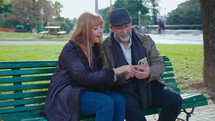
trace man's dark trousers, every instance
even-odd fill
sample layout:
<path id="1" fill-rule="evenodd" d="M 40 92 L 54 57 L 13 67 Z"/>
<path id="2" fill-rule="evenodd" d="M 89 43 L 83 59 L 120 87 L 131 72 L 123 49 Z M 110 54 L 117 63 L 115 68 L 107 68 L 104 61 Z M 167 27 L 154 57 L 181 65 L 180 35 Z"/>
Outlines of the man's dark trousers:
<path id="1" fill-rule="evenodd" d="M 149 107 L 158 108 L 162 108 L 162 110 L 159 116 L 159 120 L 157 121 L 175 121 L 180 112 L 181 107 L 182 103 L 182 99 L 180 95 L 175 91 L 169 87 L 167 86 L 162 85 L 157 82 L 153 82 L 152 84 L 151 82 L 152 98 L 152 105 Z M 126 99 L 126 121 L 146 121 L 146 119 L 145 117 L 138 98 L 133 96 L 129 94 L 124 94 L 124 95 Z"/>

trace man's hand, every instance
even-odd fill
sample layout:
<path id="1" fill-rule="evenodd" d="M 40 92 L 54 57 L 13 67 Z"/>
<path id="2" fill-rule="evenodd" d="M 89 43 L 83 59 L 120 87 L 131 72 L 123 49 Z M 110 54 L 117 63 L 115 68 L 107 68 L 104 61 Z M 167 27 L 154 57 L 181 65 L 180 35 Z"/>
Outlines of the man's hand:
<path id="1" fill-rule="evenodd" d="M 135 67 L 134 76 L 139 79 L 145 79 L 149 77 L 151 72 L 150 73 L 150 68 L 148 64 L 148 62 L 144 63 L 146 64 L 140 65 L 136 65 Z"/>
<path id="2" fill-rule="evenodd" d="M 113 69 L 116 75 L 123 73 L 125 73 L 125 79 L 127 80 L 132 77 L 134 77 L 135 66 L 129 65 L 123 65 L 125 66 L 121 66 Z"/>

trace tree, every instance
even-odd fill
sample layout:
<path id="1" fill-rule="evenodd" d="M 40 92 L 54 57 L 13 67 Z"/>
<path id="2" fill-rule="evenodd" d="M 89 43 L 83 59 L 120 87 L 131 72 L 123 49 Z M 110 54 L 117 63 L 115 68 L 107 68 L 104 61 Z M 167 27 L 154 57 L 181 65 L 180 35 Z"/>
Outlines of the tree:
<path id="1" fill-rule="evenodd" d="M 13 21 L 18 23 L 22 23 L 26 22 L 26 21 L 28 17 L 30 21 L 34 23 L 39 24 L 47 23 L 47 22 L 52 20 L 53 19 L 52 17 L 56 15 L 56 12 L 52 3 L 53 2 L 51 2 L 47 0 L 37 0 L 39 1 L 33 0 L 11 0 L 11 6 L 12 4 L 11 11 L 13 12 L 7 15 L 7 20 Z"/>
<path id="2" fill-rule="evenodd" d="M 149 12 L 149 9 L 144 6 L 143 7 L 142 0 L 125 0 L 127 1 L 123 0 L 116 0 L 115 4 L 114 5 L 114 9 L 119 8 L 124 8 L 128 10 L 132 18 L 132 22 L 134 25 L 138 25 L 138 20 L 139 22 L 138 18 L 138 14 L 139 10 L 141 12 L 141 16 L 143 16 Z"/>
<path id="3" fill-rule="evenodd" d="M 55 1 L 53 5 L 54 7 L 54 11 L 56 11 L 56 15 L 55 13 L 56 16 L 53 17 L 53 21 L 49 23 L 51 24 L 49 25 L 57 26 L 61 26 L 61 30 L 63 30 L 69 32 L 73 29 L 74 25 L 70 19 L 69 18 L 65 18 L 60 16 L 61 8 L 62 10 L 63 6 L 60 2 L 56 1 Z"/>
<path id="4" fill-rule="evenodd" d="M 105 22 L 104 25 L 104 32 L 108 33 L 109 31 L 109 22 L 108 18 L 109 12 L 109 7 L 107 7 L 107 8 L 99 10 L 100 15 L 101 15 Z"/>
<path id="5" fill-rule="evenodd" d="M 0 8 L 3 8 L 5 4 L 9 4 L 8 0 L 0 0 Z"/>
<path id="6" fill-rule="evenodd" d="M 11 28 L 12 26 L 16 26 L 10 23 L 11 22 L 6 21 L 5 17 L 7 14 L 8 13 L 12 12 L 11 11 L 10 8 L 11 10 L 11 5 L 9 1 L 10 0 L 0 0 L 0 28 Z"/>
<path id="7" fill-rule="evenodd" d="M 215 87 L 215 51 L 215 13 L 215 1 L 213 0 L 200 0 L 201 9 L 202 17 L 203 32 L 204 48 L 204 68 L 203 73 L 204 77 L 204 83 L 207 84 L 205 85 L 214 89 Z"/>
<path id="8" fill-rule="evenodd" d="M 143 6 L 142 1 L 143 0 L 116 0 L 113 6 L 113 9 L 120 8 L 124 8 L 128 10 L 132 18 L 132 24 L 137 25 L 138 25 L 138 22 L 144 19 L 144 18 L 148 16 L 145 15 L 149 12 L 149 9 L 147 7 Z M 109 7 L 107 7 L 107 8 L 99 10 L 100 15 L 102 16 L 105 22 L 104 30 L 105 32 L 109 32 L 109 22 L 108 18 L 109 12 Z M 138 18 L 138 12 L 141 11 L 141 13 L 140 20 Z"/>
<path id="9" fill-rule="evenodd" d="M 199 1 L 195 0 L 189 0 L 185 2 L 178 5 L 178 7 L 176 9 L 169 13 L 169 18 L 168 16 L 167 21 L 166 23 L 172 25 L 170 24 L 175 25 L 192 24 L 200 24 L 202 23 L 201 18 L 201 14 L 200 5 Z"/>
<path id="10" fill-rule="evenodd" d="M 0 0 L 0 14 L 2 14 L 6 12 L 10 12 L 10 10 L 9 10 L 11 6 L 8 0 Z"/>
<path id="11" fill-rule="evenodd" d="M 60 16 L 61 8 L 62 10 L 63 6 L 60 2 L 56 1 L 55 0 L 54 6 L 55 12 L 56 10 L 56 15 L 59 16 Z"/>
<path id="12" fill-rule="evenodd" d="M 159 7 L 158 2 L 158 0 L 142 0 L 145 1 L 150 2 L 151 6 L 150 4 L 150 9 L 152 12 L 152 16 L 153 24 L 157 24 L 157 16 L 159 12 L 158 7 Z"/>

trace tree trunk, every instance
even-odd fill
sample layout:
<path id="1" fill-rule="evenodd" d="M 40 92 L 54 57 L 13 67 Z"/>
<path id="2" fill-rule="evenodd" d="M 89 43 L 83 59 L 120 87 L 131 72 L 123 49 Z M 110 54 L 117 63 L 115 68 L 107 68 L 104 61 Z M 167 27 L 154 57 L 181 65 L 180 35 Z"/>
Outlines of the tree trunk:
<path id="1" fill-rule="evenodd" d="M 214 88 L 215 86 L 215 0 L 200 0 L 201 8 L 202 18 L 203 32 L 204 50 L 204 68 L 203 73 L 204 77 L 204 83 L 205 83 L 207 87 L 211 87 Z"/>

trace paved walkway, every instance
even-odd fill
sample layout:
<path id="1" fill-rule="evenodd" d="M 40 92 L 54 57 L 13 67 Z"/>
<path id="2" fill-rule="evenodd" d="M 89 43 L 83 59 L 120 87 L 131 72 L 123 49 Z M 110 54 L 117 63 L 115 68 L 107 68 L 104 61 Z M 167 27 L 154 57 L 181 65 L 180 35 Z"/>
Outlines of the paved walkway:
<path id="1" fill-rule="evenodd" d="M 148 34 L 155 42 L 157 44 L 201 44 L 199 45 L 203 44 L 203 38 L 202 34 L 197 35 L 189 34 L 182 34 L 178 35 L 170 34 Z M 0 41 L 0 45 L 39 45 L 56 44 L 64 44 L 68 41 Z M 108 36 L 109 35 L 105 34 L 104 37 Z"/>
<path id="2" fill-rule="evenodd" d="M 182 34 L 178 35 L 170 34 L 149 34 L 153 40 L 154 40 L 156 44 L 203 44 L 203 35 L 201 34 L 197 35 L 189 34 Z"/>
<path id="3" fill-rule="evenodd" d="M 209 101 L 209 105 L 204 106 L 196 107 L 193 114 L 189 119 L 189 121 L 215 121 L 215 102 L 211 101 L 212 100 L 207 100 Z M 153 115 L 147 116 L 147 120 L 150 121 L 157 121 L 158 117 L 157 113 L 156 115 Z M 186 119 L 186 114 L 182 112 L 178 117 L 179 118 L 184 120 L 176 120 L 179 121 L 185 121 Z"/>

